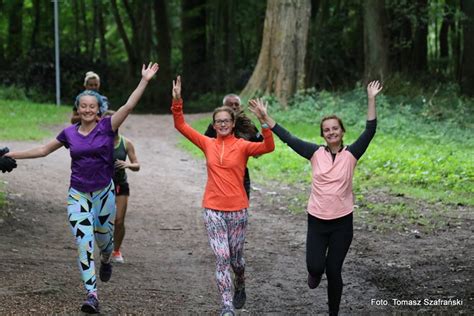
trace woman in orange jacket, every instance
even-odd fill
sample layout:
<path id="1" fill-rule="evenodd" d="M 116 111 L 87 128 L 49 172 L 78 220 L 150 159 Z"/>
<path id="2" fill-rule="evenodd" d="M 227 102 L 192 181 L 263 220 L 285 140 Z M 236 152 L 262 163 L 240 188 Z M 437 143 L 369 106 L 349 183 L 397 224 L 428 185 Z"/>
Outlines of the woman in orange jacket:
<path id="1" fill-rule="evenodd" d="M 245 266 L 243 254 L 248 215 L 247 210 L 249 203 L 243 184 L 246 165 L 249 157 L 268 153 L 274 151 L 274 143 L 272 133 L 267 124 L 262 124 L 263 142 L 252 142 L 234 137 L 235 113 L 231 108 L 223 106 L 215 109 L 213 116 L 213 125 L 218 138 L 211 138 L 201 134 L 195 130 L 185 122 L 183 112 L 183 102 L 181 98 L 181 81 L 179 75 L 176 81 L 173 81 L 173 94 L 172 110 L 175 128 L 204 152 L 206 159 L 208 177 L 202 204 L 204 211 L 204 219 L 211 247 L 216 257 L 216 276 L 218 289 L 222 298 L 222 310 L 221 315 L 235 315 L 234 308 L 241 309 L 246 301 L 244 272 Z M 234 295 L 232 296 L 232 287 L 230 271 L 231 266 L 234 273 Z M 260 99 L 254 102 L 262 102 Z"/>

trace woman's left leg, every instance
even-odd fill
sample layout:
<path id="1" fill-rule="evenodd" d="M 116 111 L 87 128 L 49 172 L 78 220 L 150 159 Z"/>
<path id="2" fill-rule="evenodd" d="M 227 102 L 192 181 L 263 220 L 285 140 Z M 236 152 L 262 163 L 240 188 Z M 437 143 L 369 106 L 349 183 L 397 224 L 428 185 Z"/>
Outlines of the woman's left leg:
<path id="1" fill-rule="evenodd" d="M 337 315 L 341 299 L 343 287 L 342 272 L 342 267 L 346 256 L 351 244 L 353 236 L 353 224 L 352 213 L 340 219 L 337 219 L 338 223 L 330 235 L 326 264 L 326 272 L 328 284 L 328 302 L 330 315 Z"/>
<path id="2" fill-rule="evenodd" d="M 244 245 L 245 241 L 246 231 L 248 220 L 248 213 L 246 209 L 240 211 L 234 212 L 228 212 L 226 221 L 227 221 L 229 241 L 230 255 L 230 262 L 235 275 L 235 289 L 241 288 L 245 286 L 245 279 L 244 275 L 245 269 L 245 261 L 243 256 L 244 252 Z"/>
<path id="3" fill-rule="evenodd" d="M 231 291 L 232 287 L 231 283 L 230 266 L 230 252 L 228 240 L 228 230 L 226 221 L 224 217 L 225 212 L 208 209 L 204 209 L 204 219 L 210 245 L 216 257 L 216 279 L 218 290 L 221 295 L 223 309 L 233 309 L 232 300 L 232 295 Z"/>
<path id="4" fill-rule="evenodd" d="M 94 221 L 94 230 L 95 238 L 101 254 L 101 263 L 109 266 L 104 268 L 110 268 L 110 275 L 111 273 L 110 257 L 113 250 L 113 245 L 114 223 L 116 210 L 115 199 L 115 195 L 113 182 L 111 182 L 108 187 L 100 191 L 93 192 L 93 207 L 96 211 Z M 101 265 L 100 276 L 102 281 L 108 281 L 107 277 L 103 278 L 103 268 Z"/>
<path id="5" fill-rule="evenodd" d="M 116 195 L 116 211 L 114 235 L 114 251 L 119 251 L 121 247 L 125 234 L 126 229 L 124 223 L 127 209 L 128 201 L 128 196 L 124 195 Z"/>

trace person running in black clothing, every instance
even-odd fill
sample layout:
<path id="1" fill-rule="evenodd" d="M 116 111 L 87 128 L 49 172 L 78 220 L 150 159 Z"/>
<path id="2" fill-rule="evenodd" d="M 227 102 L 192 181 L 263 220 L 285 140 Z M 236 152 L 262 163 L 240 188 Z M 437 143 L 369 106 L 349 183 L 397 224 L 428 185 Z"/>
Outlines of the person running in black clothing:
<path id="1" fill-rule="evenodd" d="M 250 118 L 246 116 L 241 107 L 241 100 L 239 96 L 235 94 L 227 94 L 223 99 L 223 105 L 232 108 L 236 115 L 235 130 L 235 136 L 252 142 L 263 142 L 263 136 L 259 132 L 257 128 L 253 123 Z M 244 186 L 248 199 L 250 199 L 250 194 L 251 184 L 248 167 L 245 168 L 244 182 Z M 210 123 L 205 131 L 204 135 L 209 137 L 216 138 L 217 136 L 213 123 Z"/>
<path id="2" fill-rule="evenodd" d="M 382 86 L 377 80 L 369 83 L 367 87 L 368 101 L 368 109 L 366 129 L 353 144 L 347 146 L 343 145 L 344 127 L 340 118 L 334 115 L 323 118 L 320 125 L 320 135 L 326 140 L 326 145 L 319 145 L 301 140 L 291 134 L 269 116 L 265 105 L 251 101 L 249 108 L 258 117 L 261 122 L 265 122 L 279 138 L 297 153 L 311 162 L 312 168 L 312 181 L 311 192 L 307 208 L 308 216 L 308 224 L 306 250 L 306 261 L 308 272 L 308 285 L 312 290 L 319 285 L 323 273 L 326 273 L 328 284 L 328 295 L 329 315 L 338 315 L 343 286 L 341 269 L 353 237 L 353 219 L 352 215 L 354 199 L 352 188 L 353 173 L 357 162 L 366 150 L 376 131 L 376 114 L 375 97 L 382 90 Z"/>

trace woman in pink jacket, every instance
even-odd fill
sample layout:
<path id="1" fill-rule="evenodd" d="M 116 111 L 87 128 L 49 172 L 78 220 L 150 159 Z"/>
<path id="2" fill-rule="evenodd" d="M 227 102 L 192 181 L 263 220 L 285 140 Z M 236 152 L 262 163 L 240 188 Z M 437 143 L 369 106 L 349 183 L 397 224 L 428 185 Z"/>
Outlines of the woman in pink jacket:
<path id="1" fill-rule="evenodd" d="M 352 190 L 353 173 L 358 159 L 363 155 L 374 135 L 376 130 L 376 114 L 375 97 L 382 90 L 382 86 L 377 80 L 369 83 L 367 87 L 368 99 L 368 111 L 366 129 L 353 144 L 347 146 L 342 143 L 345 130 L 341 119 L 334 115 L 324 117 L 320 124 L 320 135 L 326 140 L 326 145 L 318 145 L 301 140 L 292 135 L 268 115 L 266 105 L 250 101 L 250 110 L 255 113 L 259 120 L 266 123 L 278 137 L 300 155 L 309 160 L 312 166 L 312 186 L 307 208 L 308 216 L 308 224 L 306 254 L 306 260 L 308 272 L 308 287 L 314 290 L 319 284 L 325 271 L 328 282 L 328 295 L 329 315 L 338 315 L 343 285 L 341 272 L 343 263 L 350 246 L 353 235 L 353 208 L 354 196 Z"/>

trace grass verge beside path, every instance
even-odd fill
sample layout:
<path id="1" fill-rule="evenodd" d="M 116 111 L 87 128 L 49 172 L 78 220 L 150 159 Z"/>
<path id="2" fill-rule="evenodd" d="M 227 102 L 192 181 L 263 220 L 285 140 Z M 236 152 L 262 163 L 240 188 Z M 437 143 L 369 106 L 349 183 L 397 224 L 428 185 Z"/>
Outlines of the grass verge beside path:
<path id="1" fill-rule="evenodd" d="M 6 140 L 40 140 L 45 138 L 54 136 L 52 132 L 47 127 L 56 124 L 62 124 L 67 121 L 72 109 L 64 106 L 58 107 L 51 104 L 41 104 L 24 101 L 0 100 L 0 147 L 3 147 Z M 0 210 L 5 203 L 4 184 L 0 180 Z"/>
<path id="2" fill-rule="evenodd" d="M 0 140 L 40 140 L 53 135 L 46 127 L 56 124 L 61 124 L 67 121 L 71 113 L 71 108 L 64 106 L 57 107 L 51 104 L 41 104 L 24 101 L 0 100 Z"/>

